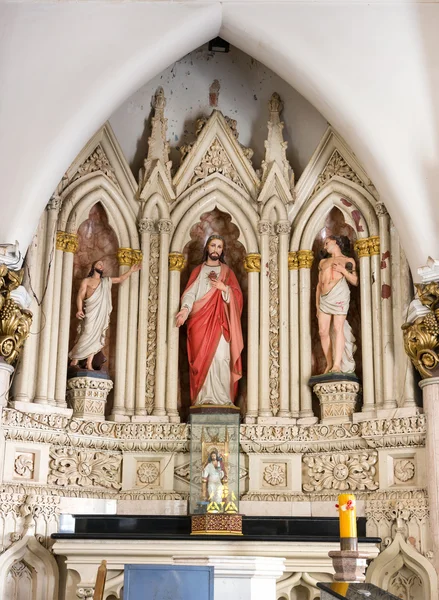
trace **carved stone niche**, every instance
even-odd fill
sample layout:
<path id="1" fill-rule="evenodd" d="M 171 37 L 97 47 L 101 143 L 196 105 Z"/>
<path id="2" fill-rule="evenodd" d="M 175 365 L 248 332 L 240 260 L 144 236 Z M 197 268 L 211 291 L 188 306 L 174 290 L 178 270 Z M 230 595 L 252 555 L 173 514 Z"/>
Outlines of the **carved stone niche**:
<path id="1" fill-rule="evenodd" d="M 330 381 L 312 382 L 313 390 L 320 402 L 321 416 L 321 423 L 326 424 L 339 424 L 351 421 L 355 408 L 360 389 L 360 385 L 357 379 L 353 378 L 346 378 Z M 311 380 L 319 379 L 316 377 Z"/>
<path id="2" fill-rule="evenodd" d="M 73 410 L 73 417 L 83 419 L 95 421 L 105 421 L 105 408 L 108 395 L 113 387 L 113 382 L 106 373 L 97 373 L 92 376 L 83 376 L 79 374 L 67 380 L 67 400 L 70 406 Z"/>

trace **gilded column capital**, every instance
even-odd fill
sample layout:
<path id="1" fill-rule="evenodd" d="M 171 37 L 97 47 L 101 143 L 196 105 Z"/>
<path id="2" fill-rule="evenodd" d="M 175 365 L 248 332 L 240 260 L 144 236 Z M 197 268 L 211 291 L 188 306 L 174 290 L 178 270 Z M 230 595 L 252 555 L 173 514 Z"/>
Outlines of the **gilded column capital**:
<path id="1" fill-rule="evenodd" d="M 138 229 L 140 234 L 147 233 L 152 233 L 154 230 L 154 223 L 152 219 L 144 218 L 138 221 Z"/>
<path id="2" fill-rule="evenodd" d="M 183 254 L 178 252 L 171 252 L 168 257 L 169 261 L 169 271 L 178 271 L 180 272 L 185 268 L 186 262 L 185 258 Z"/>
<path id="3" fill-rule="evenodd" d="M 65 252 L 75 253 L 78 249 L 78 238 L 77 234 L 68 233 L 63 231 L 58 230 L 56 236 L 56 249 Z"/>
<path id="4" fill-rule="evenodd" d="M 357 240 L 354 245 L 354 248 L 357 253 L 359 258 L 369 257 L 370 255 L 370 251 L 369 238 L 364 238 Z"/>
<path id="5" fill-rule="evenodd" d="M 261 220 L 258 224 L 258 230 L 259 234 L 263 235 L 270 234 L 272 231 L 272 223 L 269 221 L 265 221 Z"/>
<path id="6" fill-rule="evenodd" d="M 142 252 L 140 250 L 136 250 L 131 248 L 119 248 L 116 255 L 120 266 L 133 266 L 142 262 L 143 256 Z"/>
<path id="7" fill-rule="evenodd" d="M 291 225 L 289 221 L 287 220 L 281 220 L 276 224 L 275 229 L 276 233 L 279 235 L 284 235 L 289 234 L 291 229 Z"/>
<path id="8" fill-rule="evenodd" d="M 258 253 L 250 253 L 245 256 L 243 263 L 244 263 L 244 268 L 247 273 L 257 272 L 261 272 L 261 255 Z"/>
<path id="9" fill-rule="evenodd" d="M 404 343 L 404 349 L 411 360 L 414 366 L 423 378 L 438 377 L 439 353 L 439 282 L 432 282 L 425 284 L 416 284 L 418 299 L 425 308 L 418 312 L 419 316 L 414 318 L 411 322 L 406 323 L 402 326 Z"/>
<path id="10" fill-rule="evenodd" d="M 158 230 L 160 234 L 170 234 L 172 231 L 172 221 L 168 219 L 160 219 L 158 222 Z"/>
<path id="11" fill-rule="evenodd" d="M 386 216 L 388 216 L 388 212 L 384 204 L 385 203 L 380 202 L 375 205 L 375 209 L 376 213 L 379 217 Z"/>
<path id="12" fill-rule="evenodd" d="M 312 250 L 300 250 L 297 252 L 298 264 L 298 268 L 301 269 L 311 269 L 314 259 L 314 254 Z"/>
<path id="13" fill-rule="evenodd" d="M 298 253 L 295 251 L 290 251 L 288 254 L 288 269 L 291 270 L 298 270 L 299 266 L 298 257 Z"/>
<path id="14" fill-rule="evenodd" d="M 381 254 L 380 253 L 380 240 L 379 236 L 373 236 L 368 238 L 370 256 L 377 255 Z"/>

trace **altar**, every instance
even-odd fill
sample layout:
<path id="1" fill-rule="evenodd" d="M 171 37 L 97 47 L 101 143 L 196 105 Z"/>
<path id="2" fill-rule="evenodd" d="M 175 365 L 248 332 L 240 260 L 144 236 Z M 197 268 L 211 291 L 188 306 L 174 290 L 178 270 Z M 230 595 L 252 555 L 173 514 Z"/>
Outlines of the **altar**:
<path id="1" fill-rule="evenodd" d="M 251 600 L 273 600 L 282 595 L 282 579 L 287 587 L 293 574 L 300 579 L 300 573 L 307 573 L 308 582 L 332 581 L 333 566 L 327 552 L 339 549 L 338 518 L 243 517 L 243 536 L 190 536 L 190 518 L 183 516 L 83 516 L 75 517 L 73 531 L 54 534 L 54 554 L 65 557 L 63 573 L 66 583 L 66 600 L 77 600 L 78 596 L 87 599 L 92 597 L 97 570 L 101 561 L 106 559 L 108 572 L 104 598 L 122 598 L 125 564 L 203 565 L 214 566 L 215 600 L 227 600 L 233 591 L 233 597 Z M 379 554 L 379 538 L 365 538 L 365 519 L 361 517 L 358 521 L 360 551 L 368 555 L 370 561 Z"/>

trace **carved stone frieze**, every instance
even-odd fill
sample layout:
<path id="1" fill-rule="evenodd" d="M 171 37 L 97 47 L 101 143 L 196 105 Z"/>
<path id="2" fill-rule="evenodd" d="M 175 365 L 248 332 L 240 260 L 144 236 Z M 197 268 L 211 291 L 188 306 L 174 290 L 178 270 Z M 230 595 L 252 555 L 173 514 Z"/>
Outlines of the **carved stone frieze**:
<path id="1" fill-rule="evenodd" d="M 157 224 L 157 228 L 160 234 L 169 234 L 172 232 L 173 226 L 172 221 L 168 219 L 160 219 Z"/>
<path id="2" fill-rule="evenodd" d="M 150 233 L 154 232 L 155 227 L 154 226 L 154 222 L 152 219 L 144 218 L 139 221 L 138 225 L 138 229 L 140 234 L 146 233 Z"/>
<path id="3" fill-rule="evenodd" d="M 289 221 L 280 221 L 275 225 L 275 230 L 278 235 L 289 235 L 291 228 Z"/>
<path id="4" fill-rule="evenodd" d="M 342 491 L 375 490 L 380 486 L 375 478 L 376 474 L 376 470 L 375 465 L 377 461 L 377 455 L 374 451 L 370 453 L 365 452 L 356 454 L 335 454 L 308 456 L 303 457 L 303 461 L 308 468 L 308 481 L 302 485 L 305 492 L 321 491 L 331 489 Z"/>
<path id="5" fill-rule="evenodd" d="M 21 285 L 23 277 L 23 270 L 15 271 L 9 270 L 4 264 L 0 263 L 0 357 L 4 359 L 8 364 L 15 365 L 21 353 L 25 341 L 29 335 L 32 321 L 32 313 L 24 309 L 11 297 L 11 293 Z"/>
<path id="6" fill-rule="evenodd" d="M 93 600 L 94 590 L 94 588 L 90 587 L 81 587 L 77 589 L 76 594 L 77 598 L 81 600 Z"/>
<path id="7" fill-rule="evenodd" d="M 375 209 L 376 213 L 379 217 L 383 217 L 388 215 L 388 212 L 384 203 L 380 202 L 375 205 Z"/>
<path id="8" fill-rule="evenodd" d="M 247 273 L 257 272 L 261 272 L 261 255 L 257 253 L 250 253 L 245 256 L 244 261 L 244 268 Z"/>
<path id="9" fill-rule="evenodd" d="M 171 252 L 173 253 L 169 253 L 169 270 L 172 271 L 180 271 L 180 272 L 185 268 L 186 262 L 185 258 L 183 254 L 178 252 Z"/>
<path id="10" fill-rule="evenodd" d="M 429 516 L 428 499 L 424 491 L 411 491 L 389 492 L 376 492 L 367 499 L 365 506 L 365 515 L 368 521 L 373 521 L 377 523 L 381 521 L 386 521 L 390 524 L 398 518 L 402 518 L 406 521 L 414 520 L 421 524 L 426 522 Z"/>
<path id="11" fill-rule="evenodd" d="M 269 332 L 269 391 L 270 408 L 272 413 L 275 417 L 280 409 L 279 386 L 279 320 L 279 281 L 278 252 L 279 238 L 275 235 L 271 235 L 269 241 L 269 313 L 270 317 Z"/>
<path id="12" fill-rule="evenodd" d="M 64 231 L 58 230 L 56 236 L 56 249 L 65 252 L 75 253 L 78 249 L 78 238 L 77 234 L 68 233 Z"/>
<path id="13" fill-rule="evenodd" d="M 273 225 L 270 221 L 260 220 L 258 224 L 258 233 L 262 235 L 269 235 L 273 230 Z"/>
<path id="14" fill-rule="evenodd" d="M 317 192 L 329 181 L 336 176 L 341 177 L 359 185 L 365 189 L 364 183 L 361 180 L 342 156 L 336 149 L 332 154 L 318 179 L 316 184 L 312 192 L 311 196 Z"/>
<path id="15" fill-rule="evenodd" d="M 206 178 L 214 173 L 219 173 L 227 178 L 240 187 L 245 189 L 244 183 L 232 163 L 226 151 L 218 138 L 215 138 L 199 165 L 194 170 L 194 175 L 191 180 L 191 185 Z"/>
<path id="16" fill-rule="evenodd" d="M 147 344 L 146 393 L 145 404 L 147 413 L 152 414 L 154 407 L 155 376 L 157 341 L 157 322 L 158 300 L 159 262 L 160 251 L 159 253 L 160 235 L 153 234 L 150 238 L 150 249 L 149 282 L 148 315 L 147 337 L 146 344 Z"/>
<path id="17" fill-rule="evenodd" d="M 119 481 L 120 477 L 120 468 L 122 457 L 121 455 L 81 450 L 79 451 L 73 448 L 53 448 L 50 453 L 51 458 L 49 466 L 50 472 L 48 479 L 49 483 L 64 487 L 70 485 L 77 485 L 81 487 L 89 487 L 95 485 L 106 488 L 120 489 L 121 485 Z"/>
<path id="18" fill-rule="evenodd" d="M 46 206 L 46 210 L 50 211 L 51 210 L 57 211 L 61 208 L 62 202 L 60 196 L 55 193 L 54 193 L 50 199 Z"/>

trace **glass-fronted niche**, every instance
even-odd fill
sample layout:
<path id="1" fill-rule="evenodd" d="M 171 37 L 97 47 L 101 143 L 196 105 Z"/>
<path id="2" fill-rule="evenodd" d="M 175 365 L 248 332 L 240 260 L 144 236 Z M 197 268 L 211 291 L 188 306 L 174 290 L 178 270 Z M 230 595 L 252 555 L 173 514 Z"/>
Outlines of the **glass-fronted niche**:
<path id="1" fill-rule="evenodd" d="M 204 412 L 200 414 L 191 414 L 190 420 L 191 426 L 190 461 L 190 491 L 189 510 L 190 514 L 221 513 L 238 513 L 239 495 L 239 412 L 230 413 L 212 412 Z"/>

